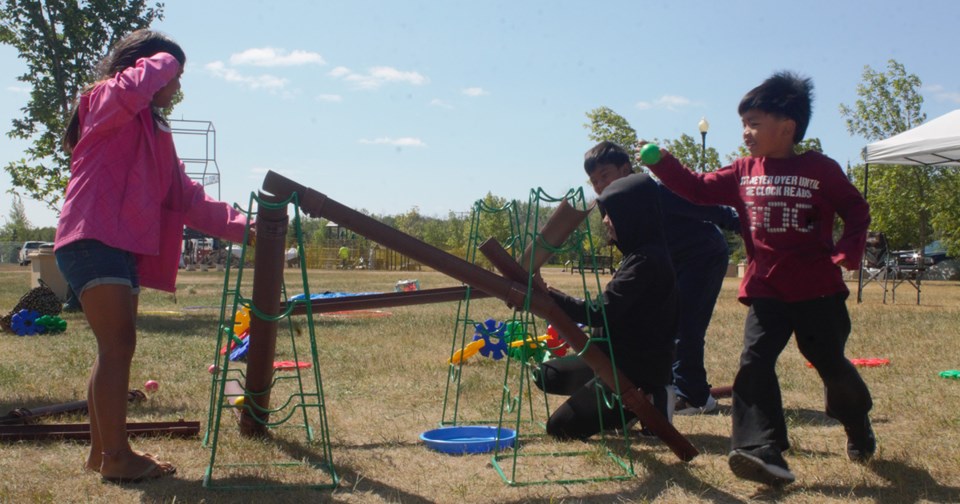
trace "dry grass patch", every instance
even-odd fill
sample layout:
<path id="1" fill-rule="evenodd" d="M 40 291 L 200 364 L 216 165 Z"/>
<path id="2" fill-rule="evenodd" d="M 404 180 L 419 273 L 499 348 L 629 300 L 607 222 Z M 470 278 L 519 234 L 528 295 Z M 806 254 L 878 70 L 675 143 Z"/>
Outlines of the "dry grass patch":
<path id="1" fill-rule="evenodd" d="M 457 303 L 385 309 L 392 315 L 381 318 L 317 317 L 315 325 L 332 442 L 332 460 L 342 480 L 335 490 L 211 491 L 200 486 L 211 455 L 198 439 L 138 438 L 133 445 L 176 462 L 179 470 L 175 478 L 129 487 L 102 485 L 94 475 L 80 470 L 88 446 L 78 442 L 19 442 L 0 445 L 0 502 L 299 502 L 303 501 L 364 502 L 739 502 L 753 500 L 799 503 L 842 502 L 960 502 L 960 382 L 937 377 L 937 371 L 960 368 L 957 326 L 960 315 L 960 289 L 955 281 L 924 283 L 923 305 L 915 306 L 908 286 L 901 286 L 897 304 L 882 304 L 879 287 L 869 285 L 863 304 L 848 303 L 853 322 L 848 357 L 889 357 L 890 366 L 861 370 L 876 400 L 873 415 L 880 445 L 877 460 L 864 467 L 845 460 L 843 428 L 823 415 L 822 384 L 791 343 L 778 365 L 793 447 L 786 456 L 799 481 L 778 492 L 735 479 L 725 464 L 730 426 L 729 400 L 721 400 L 720 414 L 676 419 L 676 424 L 703 453 L 691 463 L 681 463 L 659 441 L 637 440 L 630 447 L 637 476 L 627 481 L 511 487 L 504 484 L 486 455 L 449 456 L 428 450 L 416 438 L 422 431 L 436 427 L 442 416 Z M 196 420 L 206 427 L 211 379 L 206 367 L 213 361 L 223 276 L 213 272 L 181 272 L 177 296 L 147 290 L 141 298 L 140 340 L 133 368 L 132 387 L 140 388 L 146 379 L 159 380 L 161 389 L 145 403 L 130 406 L 130 421 Z M 0 334 L 0 416 L 15 407 L 47 405 L 83 399 L 95 345 L 82 315 L 69 314 L 66 334 L 25 338 Z M 714 385 L 730 385 L 736 372 L 746 308 L 736 303 L 736 279 L 727 279 L 707 339 L 707 368 Z M 477 356 L 463 366 L 460 421 L 498 418 L 505 365 Z M 303 442 L 303 430 L 285 424 L 268 443 L 240 438 L 233 423 L 226 419 L 220 446 L 226 456 L 263 460 L 319 459 L 321 448 Z M 585 451 L 580 457 L 523 460 L 521 468 L 560 479 L 604 473 L 609 462 L 594 443 L 561 443 L 536 437 L 526 440 L 521 452 Z M 423 288 L 452 286 L 458 283 L 435 272 L 310 271 L 311 291 L 385 292 L 401 279 L 418 278 Z M 26 290 L 29 278 L 25 268 L 0 268 L 0 310 L 8 310 Z M 501 302 L 484 300 L 471 302 L 471 319 L 505 319 L 511 314 Z M 286 484 L 313 481 L 317 473 L 266 471 L 260 480 Z M 547 271 L 547 282 L 573 292 L 580 281 L 566 272 Z M 300 349 L 307 348 L 306 323 L 298 318 L 295 338 Z M 543 396 L 536 390 L 530 397 L 541 410 Z M 288 273 L 287 286 L 295 285 L 300 275 Z M 277 360 L 291 358 L 282 345 Z M 84 421 L 76 416 L 55 421 Z M 552 407 L 563 398 L 549 397 Z"/>

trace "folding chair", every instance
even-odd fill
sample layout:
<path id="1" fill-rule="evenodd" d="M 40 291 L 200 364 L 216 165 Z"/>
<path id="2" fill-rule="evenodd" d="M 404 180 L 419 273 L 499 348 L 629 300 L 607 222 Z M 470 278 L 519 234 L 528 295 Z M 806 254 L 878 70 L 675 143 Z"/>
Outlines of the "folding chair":
<path id="1" fill-rule="evenodd" d="M 891 273 L 891 258 L 890 253 L 885 235 L 881 232 L 869 231 L 867 236 L 863 261 L 863 273 L 860 277 L 858 296 L 858 302 L 862 302 L 862 290 L 871 282 L 882 283 L 884 293 L 883 302 L 885 303 L 888 289 L 887 284 L 888 278 Z"/>
<path id="2" fill-rule="evenodd" d="M 933 263 L 932 259 L 924 256 L 917 250 L 892 251 L 892 258 L 890 262 L 891 268 L 890 276 L 892 283 L 891 293 L 893 302 L 895 302 L 896 289 L 905 282 L 915 288 L 917 292 L 917 304 L 920 304 L 921 287 L 922 279 L 928 268 Z"/>

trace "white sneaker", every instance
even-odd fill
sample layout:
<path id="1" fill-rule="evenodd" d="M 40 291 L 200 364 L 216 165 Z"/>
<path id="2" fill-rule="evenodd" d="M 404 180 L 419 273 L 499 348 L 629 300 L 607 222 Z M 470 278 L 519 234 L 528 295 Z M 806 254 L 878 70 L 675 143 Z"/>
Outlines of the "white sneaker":
<path id="1" fill-rule="evenodd" d="M 688 403 L 686 399 L 682 397 L 677 397 L 674 406 L 673 414 L 680 416 L 688 416 L 701 414 L 705 414 L 713 412 L 718 408 L 718 404 L 716 400 L 712 395 L 709 395 L 704 405 L 700 406 L 694 406 Z"/>

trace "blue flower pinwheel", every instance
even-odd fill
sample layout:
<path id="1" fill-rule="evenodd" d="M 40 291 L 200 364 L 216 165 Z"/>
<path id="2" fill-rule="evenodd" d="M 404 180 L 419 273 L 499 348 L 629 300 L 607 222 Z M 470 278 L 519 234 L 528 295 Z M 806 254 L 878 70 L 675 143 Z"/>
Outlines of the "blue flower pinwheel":
<path id="1" fill-rule="evenodd" d="M 17 335 L 22 336 L 33 335 L 42 332 L 46 329 L 44 326 L 38 326 L 34 323 L 39 316 L 38 312 L 32 310 L 22 309 L 11 317 L 11 328 Z"/>
<path id="2" fill-rule="evenodd" d="M 492 319 L 488 319 L 482 324 L 475 324 L 476 332 L 474 336 L 474 341 L 484 339 L 484 346 L 479 350 L 482 355 L 499 361 L 503 356 L 507 354 L 507 343 L 504 336 L 505 325 Z"/>

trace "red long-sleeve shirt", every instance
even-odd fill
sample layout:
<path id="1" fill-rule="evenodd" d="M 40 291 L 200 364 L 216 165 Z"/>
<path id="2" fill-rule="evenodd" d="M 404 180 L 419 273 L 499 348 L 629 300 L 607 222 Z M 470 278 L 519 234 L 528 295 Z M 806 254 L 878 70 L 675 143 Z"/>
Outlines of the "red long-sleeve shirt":
<path id="1" fill-rule="evenodd" d="M 843 280 L 840 264 L 851 270 L 859 268 L 870 220 L 868 204 L 834 160 L 815 151 L 810 151 L 784 159 L 749 157 L 737 159 L 731 165 L 711 173 L 693 173 L 682 166 L 676 158 L 666 153 L 658 164 L 648 167 L 671 190 L 697 204 L 719 204 L 733 206 L 738 210 L 747 257 L 747 269 L 739 289 L 739 300 L 748 305 L 751 298 L 773 298 L 788 302 L 802 301 L 824 296 L 849 292 Z M 844 231 L 837 243 L 833 242 L 833 225 L 836 214 L 844 221 Z"/>

